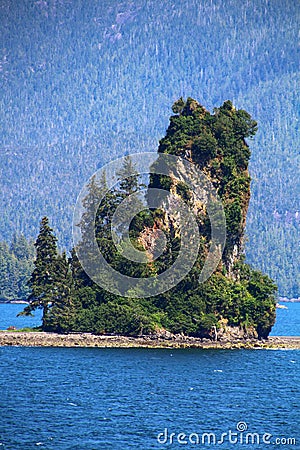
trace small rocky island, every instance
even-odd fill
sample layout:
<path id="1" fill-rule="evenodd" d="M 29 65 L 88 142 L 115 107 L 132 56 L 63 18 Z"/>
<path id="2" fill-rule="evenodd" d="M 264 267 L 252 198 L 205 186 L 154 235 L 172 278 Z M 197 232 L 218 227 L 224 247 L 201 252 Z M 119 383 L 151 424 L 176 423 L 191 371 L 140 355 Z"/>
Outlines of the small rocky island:
<path id="1" fill-rule="evenodd" d="M 207 196 L 203 195 L 201 200 L 195 196 L 195 188 L 186 185 L 184 168 L 177 167 L 167 175 L 151 174 L 148 188 L 161 189 L 171 192 L 173 196 L 181 199 L 194 214 L 200 236 L 199 248 L 195 262 L 188 274 L 174 288 L 152 297 L 114 295 L 92 281 L 82 268 L 77 255 L 78 248 L 72 249 L 70 258 L 58 252 L 57 241 L 46 217 L 42 221 L 39 235 L 36 242 L 37 257 L 30 281 L 31 293 L 23 314 L 29 314 L 37 308 L 43 308 L 42 329 L 46 333 L 0 333 L 0 339 L 12 345 L 43 345 L 185 347 L 217 348 L 257 346 L 269 346 L 275 339 L 266 340 L 275 321 L 276 311 L 276 286 L 270 278 L 244 263 L 244 247 L 246 218 L 250 196 L 250 178 L 248 170 L 250 151 L 247 139 L 251 139 L 257 131 L 257 124 L 246 111 L 235 108 L 231 102 L 227 101 L 211 113 L 191 97 L 184 101 L 181 97 L 172 107 L 173 113 L 165 137 L 159 142 L 157 161 L 163 155 L 173 155 L 189 161 L 197 170 L 205 175 L 216 191 L 223 205 L 226 221 L 226 243 L 215 271 L 209 279 L 199 283 L 199 277 L 212 243 L 212 232 L 207 205 Z M 154 208 L 138 213 L 130 223 L 129 238 L 137 248 L 144 251 L 147 258 L 144 263 L 129 261 L 123 256 L 122 249 L 115 246 L 110 225 L 115 211 L 122 201 L 139 190 L 144 184 L 128 156 L 121 171 L 117 173 L 118 181 L 114 189 L 102 198 L 106 188 L 106 179 L 92 179 L 83 202 L 86 210 L 80 223 L 83 245 L 88 248 L 90 236 L 88 225 L 95 215 L 96 242 L 101 252 L 112 268 L 130 277 L 157 277 L 173 264 L 180 251 L 180 236 L 172 208 Z M 166 243 L 165 250 L 155 259 L 156 240 L 159 235 L 157 230 L 164 232 Z"/>

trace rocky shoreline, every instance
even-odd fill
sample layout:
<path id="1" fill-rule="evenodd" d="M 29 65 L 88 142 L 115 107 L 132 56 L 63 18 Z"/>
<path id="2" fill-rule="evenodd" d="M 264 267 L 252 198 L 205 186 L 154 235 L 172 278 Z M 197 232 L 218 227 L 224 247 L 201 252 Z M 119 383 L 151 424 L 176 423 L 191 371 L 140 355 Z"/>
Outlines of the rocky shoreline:
<path id="1" fill-rule="evenodd" d="M 213 349 L 300 349 L 300 337 L 270 337 L 266 340 L 258 340 L 252 339 L 244 340 L 222 341 L 214 341 L 207 339 L 201 339 L 179 335 L 171 338 L 158 338 L 154 336 L 130 337 L 120 336 L 95 335 L 88 333 L 79 333 L 63 334 L 40 332 L 0 331 L 0 346 L 49 347 L 64 347 L 119 348 L 188 348 Z"/>

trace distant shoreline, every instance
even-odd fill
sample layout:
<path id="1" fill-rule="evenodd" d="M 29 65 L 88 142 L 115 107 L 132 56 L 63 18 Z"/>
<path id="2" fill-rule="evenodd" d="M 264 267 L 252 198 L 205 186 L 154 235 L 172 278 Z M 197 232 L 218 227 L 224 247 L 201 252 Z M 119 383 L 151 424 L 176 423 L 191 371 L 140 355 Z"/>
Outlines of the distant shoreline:
<path id="1" fill-rule="evenodd" d="M 0 301 L 0 304 L 28 304 L 30 303 L 24 300 L 11 300 L 9 301 Z"/>
<path id="2" fill-rule="evenodd" d="M 213 349 L 300 349 L 300 337 L 278 337 L 272 336 L 265 340 L 261 341 L 257 340 L 239 340 L 230 342 L 226 341 L 218 341 L 202 340 L 198 338 L 186 337 L 171 339 L 153 338 L 149 336 L 137 337 L 95 335 L 88 333 L 79 333 L 63 334 L 40 332 L 4 331 L 0 331 L 0 346 L 44 347 L 68 347 L 91 348 L 188 348 Z"/>
<path id="3" fill-rule="evenodd" d="M 300 297 L 296 298 L 291 298 L 291 299 L 284 297 L 279 297 L 278 300 L 278 302 L 289 303 L 300 303 Z"/>

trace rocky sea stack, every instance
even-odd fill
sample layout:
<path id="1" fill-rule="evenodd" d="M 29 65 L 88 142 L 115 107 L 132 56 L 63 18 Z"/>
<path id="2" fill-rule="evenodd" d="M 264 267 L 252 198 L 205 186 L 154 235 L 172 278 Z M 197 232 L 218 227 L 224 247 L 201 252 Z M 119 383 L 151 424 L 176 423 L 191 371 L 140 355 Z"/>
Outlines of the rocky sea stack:
<path id="1" fill-rule="evenodd" d="M 275 295 L 276 287 L 268 277 L 254 270 L 244 263 L 244 252 L 246 217 L 250 198 L 250 179 L 248 165 L 251 153 L 246 139 L 254 136 L 257 130 L 257 124 L 245 110 L 236 110 L 231 101 L 227 101 L 212 114 L 195 100 L 189 97 L 185 102 L 181 97 L 172 107 L 174 114 L 170 119 L 170 123 L 165 136 L 160 142 L 158 150 L 159 154 L 169 154 L 179 156 L 189 161 L 206 176 L 215 189 L 222 202 L 226 219 L 226 242 L 221 261 L 210 280 L 199 287 L 192 283 L 195 279 L 191 274 L 187 277 L 193 288 L 187 283 L 176 289 L 186 301 L 186 307 L 181 309 L 183 314 L 190 311 L 188 322 L 199 323 L 194 315 L 195 309 L 189 307 L 191 297 L 195 308 L 202 308 L 202 319 L 206 324 L 200 333 L 209 337 L 247 338 L 267 337 L 275 320 Z M 167 189 L 187 202 L 197 218 L 202 241 L 202 246 L 196 266 L 196 274 L 208 252 L 211 244 L 211 228 L 206 206 L 206 198 L 201 202 L 195 198 L 194 192 L 184 186 L 184 179 L 193 175 L 184 173 L 184 167 L 176 167 L 176 177 L 152 176 L 151 187 Z M 172 212 L 167 209 L 164 214 L 158 216 L 154 224 L 154 230 L 163 224 L 164 230 L 174 238 L 176 234 Z M 170 296 L 169 304 L 175 302 Z M 209 331 L 210 322 L 212 326 Z"/>
<path id="2" fill-rule="evenodd" d="M 173 104 L 173 113 L 165 137 L 160 140 L 155 168 L 166 155 L 182 159 L 168 173 L 151 171 L 145 203 L 139 206 L 138 213 L 131 215 L 130 207 L 137 208 L 136 194 L 145 186 L 129 155 L 124 159 L 122 168 L 116 173 L 117 181 L 113 189 L 108 190 L 105 172 L 100 179 L 93 177 L 87 187 L 87 193 L 82 202 L 85 211 L 80 222 L 82 239 L 69 258 L 58 252 L 55 237 L 46 217 L 42 220 L 40 233 L 36 242 L 37 258 L 30 282 L 31 292 L 25 314 L 43 307 L 43 331 L 74 332 L 136 336 L 159 336 L 167 333 L 211 340 L 226 340 L 267 338 L 275 321 L 276 287 L 270 278 L 244 263 L 244 247 L 246 218 L 250 195 L 250 177 L 248 171 L 250 152 L 247 140 L 256 134 L 257 124 L 246 111 L 235 108 L 229 100 L 211 113 L 192 98 L 180 99 Z M 175 269 L 170 273 L 175 281 L 170 289 L 160 289 L 160 293 L 150 296 L 140 291 L 137 283 L 135 289 L 123 287 L 116 293 L 91 280 L 84 271 L 77 256 L 79 251 L 85 255 L 90 251 L 93 235 L 104 258 L 114 270 L 134 280 L 151 278 L 154 285 L 161 282 L 161 275 L 174 265 L 181 252 L 181 242 L 190 220 L 187 215 L 180 229 L 177 224 L 178 217 L 185 218 L 176 206 L 176 198 L 193 214 L 198 238 L 190 241 L 190 252 L 196 258 L 184 277 L 176 279 L 177 273 Z M 217 246 L 219 257 L 210 277 L 202 280 L 201 274 L 213 241 L 212 215 L 217 223 L 223 220 L 217 213 L 210 193 L 197 184 L 198 174 L 203 174 L 221 203 L 227 240 Z M 113 216 L 124 201 L 123 215 L 128 215 L 130 227 L 124 230 L 122 225 L 114 229 Z M 168 201 L 165 196 L 157 208 L 150 205 L 150 189 L 168 193 Z M 146 256 L 142 262 L 124 257 L 129 243 Z M 156 251 L 160 242 L 164 233 L 164 245 L 160 253 Z M 116 244 L 116 237 L 124 237 L 122 246 Z M 193 181 L 190 185 L 184 181 L 188 178 Z M 183 161 L 190 165 L 191 171 Z"/>

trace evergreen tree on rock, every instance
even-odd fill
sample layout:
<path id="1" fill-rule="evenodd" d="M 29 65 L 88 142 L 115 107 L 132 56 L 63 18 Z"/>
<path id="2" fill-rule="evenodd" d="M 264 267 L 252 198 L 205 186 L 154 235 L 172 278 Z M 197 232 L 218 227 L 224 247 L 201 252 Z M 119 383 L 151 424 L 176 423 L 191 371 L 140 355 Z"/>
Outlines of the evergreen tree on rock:
<path id="1" fill-rule="evenodd" d="M 53 300 L 55 292 L 55 284 L 57 276 L 56 272 L 58 255 L 57 240 L 50 225 L 47 217 L 43 217 L 41 221 L 39 234 L 35 243 L 36 251 L 36 258 L 34 264 L 34 269 L 28 283 L 31 290 L 31 292 L 28 298 L 29 304 L 20 315 L 31 315 L 34 310 L 39 309 L 43 309 L 42 324 L 43 329 L 46 325 L 48 312 Z"/>
<path id="2" fill-rule="evenodd" d="M 75 285 L 70 265 L 65 252 L 63 254 L 57 256 L 55 263 L 55 272 L 57 275 L 53 288 L 53 292 L 52 305 L 48 312 L 43 325 L 44 331 L 53 331 L 63 333 L 71 331 L 74 327 L 76 309 L 79 305 L 75 291 Z"/>

